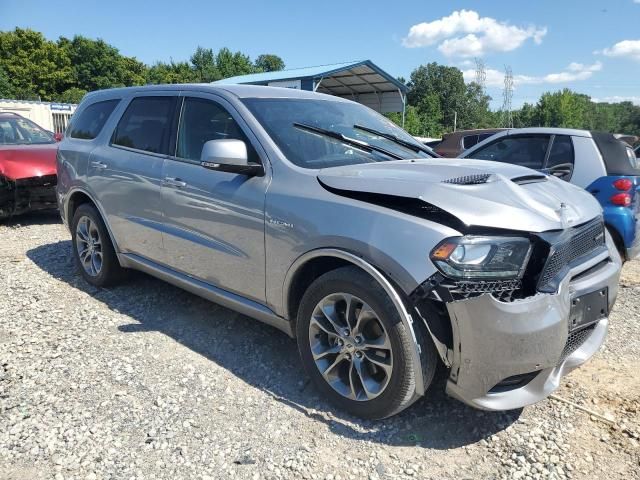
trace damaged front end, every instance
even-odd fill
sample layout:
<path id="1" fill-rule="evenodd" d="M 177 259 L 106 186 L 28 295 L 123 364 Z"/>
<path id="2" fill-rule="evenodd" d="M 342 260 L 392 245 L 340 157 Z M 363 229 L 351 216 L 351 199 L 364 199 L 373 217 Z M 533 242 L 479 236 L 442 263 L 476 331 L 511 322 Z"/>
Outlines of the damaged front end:
<path id="1" fill-rule="evenodd" d="M 451 368 L 446 392 L 477 409 L 499 410 L 518 408 L 541 400 L 558 387 L 561 377 L 590 358 L 604 342 L 608 324 L 608 314 L 616 299 L 621 262 L 612 240 L 607 234 L 601 216 L 569 229 L 526 235 L 531 247 L 525 268 L 516 278 L 502 279 L 454 278 L 445 271 L 436 273 L 413 292 L 411 298 L 417 312 L 428 329 L 445 364 Z"/>
<path id="2" fill-rule="evenodd" d="M 57 209 L 56 191 L 57 178 L 55 174 L 35 177 L 15 179 L 10 179 L 0 175 L 0 219 L 8 218 L 12 216 L 30 211 L 50 209 Z"/>

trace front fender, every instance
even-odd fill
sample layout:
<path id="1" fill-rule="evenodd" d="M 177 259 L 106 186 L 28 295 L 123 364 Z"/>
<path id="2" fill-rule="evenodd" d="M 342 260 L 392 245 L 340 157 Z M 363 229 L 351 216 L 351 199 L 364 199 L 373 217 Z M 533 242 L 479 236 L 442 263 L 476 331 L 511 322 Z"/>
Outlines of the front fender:
<path id="1" fill-rule="evenodd" d="M 288 295 L 291 290 L 291 285 L 296 273 L 310 260 L 320 257 L 330 257 L 342 259 L 362 269 L 379 283 L 392 301 L 398 312 L 402 322 L 410 333 L 413 340 L 413 345 L 411 362 L 416 373 L 416 388 L 415 397 L 424 395 L 425 389 L 421 358 L 422 353 L 420 345 L 417 339 L 413 323 L 413 318 L 407 309 L 401 295 L 388 279 L 384 276 L 382 272 L 364 259 L 349 252 L 337 249 L 321 248 L 306 253 L 297 258 L 286 274 L 283 289 L 283 303 L 286 313 L 286 318 L 290 318 L 288 309 L 289 301 Z"/>

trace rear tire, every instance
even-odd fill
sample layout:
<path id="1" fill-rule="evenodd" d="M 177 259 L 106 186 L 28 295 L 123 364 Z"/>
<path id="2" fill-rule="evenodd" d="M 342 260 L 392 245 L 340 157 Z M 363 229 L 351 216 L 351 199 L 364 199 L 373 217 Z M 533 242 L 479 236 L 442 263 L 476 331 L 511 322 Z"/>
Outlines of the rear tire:
<path id="1" fill-rule="evenodd" d="M 120 265 L 108 232 L 100 214 L 93 205 L 86 203 L 79 206 L 75 212 L 71 225 L 73 252 L 76 265 L 80 273 L 87 282 L 98 287 L 103 287 L 115 284 L 122 280 L 125 271 Z"/>
<path id="2" fill-rule="evenodd" d="M 321 276 L 312 283 L 303 296 L 298 313 L 296 329 L 298 346 L 304 368 L 317 388 L 327 399 L 340 408 L 356 416 L 371 419 L 379 419 L 394 415 L 410 405 L 415 396 L 416 374 L 412 360 L 413 339 L 395 306 L 385 291 L 377 281 L 355 266 L 347 266 L 329 272 Z M 425 375 L 426 388 L 431 381 L 436 364 L 435 348 L 430 341 L 422 347 L 424 357 L 430 360 L 429 375 Z"/>

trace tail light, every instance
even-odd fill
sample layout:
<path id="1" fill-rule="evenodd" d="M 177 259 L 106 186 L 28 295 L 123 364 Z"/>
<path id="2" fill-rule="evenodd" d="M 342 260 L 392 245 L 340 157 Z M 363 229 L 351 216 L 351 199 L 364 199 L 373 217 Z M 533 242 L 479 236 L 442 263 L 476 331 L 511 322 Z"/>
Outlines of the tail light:
<path id="1" fill-rule="evenodd" d="M 613 186 L 618 190 L 623 191 L 630 191 L 633 185 L 632 181 L 626 178 L 621 178 L 619 179 L 618 179 L 613 182 Z"/>
<path id="2" fill-rule="evenodd" d="M 615 205 L 627 207 L 631 204 L 631 196 L 630 194 L 625 192 L 626 193 L 621 193 L 615 194 L 610 198 L 610 202 Z"/>

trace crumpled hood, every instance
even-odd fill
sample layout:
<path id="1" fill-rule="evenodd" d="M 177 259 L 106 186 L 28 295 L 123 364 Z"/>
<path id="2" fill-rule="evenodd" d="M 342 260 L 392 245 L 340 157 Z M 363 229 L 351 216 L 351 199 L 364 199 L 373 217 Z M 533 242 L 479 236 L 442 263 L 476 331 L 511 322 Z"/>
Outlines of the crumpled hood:
<path id="1" fill-rule="evenodd" d="M 460 159 L 426 159 L 363 164 L 323 169 L 318 172 L 318 178 L 321 183 L 337 191 L 372 193 L 419 199 L 450 213 L 469 226 L 481 226 L 535 232 L 561 229 L 587 222 L 601 213 L 601 208 L 597 201 L 584 190 L 551 176 L 545 181 L 517 183 L 511 180 L 534 175 L 540 176 L 539 172 L 520 166 L 488 161 Z M 444 183 L 470 175 L 488 175 L 486 183 L 472 184 Z"/>
<path id="2" fill-rule="evenodd" d="M 45 144 L 41 145 L 4 145 L 0 146 L 0 174 L 12 180 L 56 174 L 56 160 L 57 144 Z"/>

